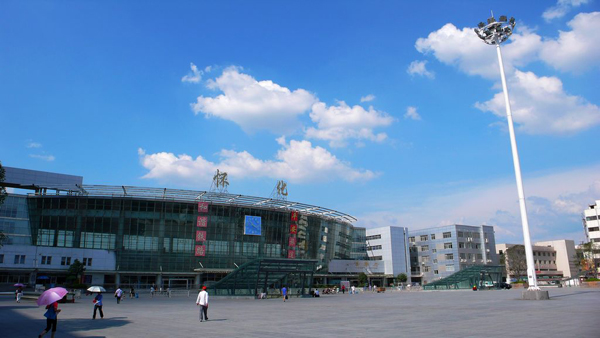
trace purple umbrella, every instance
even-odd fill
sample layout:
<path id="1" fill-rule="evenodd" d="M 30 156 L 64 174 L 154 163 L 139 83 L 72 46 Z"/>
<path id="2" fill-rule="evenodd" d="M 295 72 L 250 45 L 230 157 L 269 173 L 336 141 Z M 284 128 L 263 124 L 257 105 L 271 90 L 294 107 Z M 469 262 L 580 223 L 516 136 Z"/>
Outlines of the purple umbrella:
<path id="1" fill-rule="evenodd" d="M 17 283 L 13 285 L 16 287 L 24 287 L 25 285 L 21 283 Z"/>
<path id="2" fill-rule="evenodd" d="M 56 287 L 47 290 L 43 292 L 37 300 L 37 302 L 38 306 L 42 306 L 51 304 L 60 300 L 69 292 L 64 288 L 60 287 Z"/>

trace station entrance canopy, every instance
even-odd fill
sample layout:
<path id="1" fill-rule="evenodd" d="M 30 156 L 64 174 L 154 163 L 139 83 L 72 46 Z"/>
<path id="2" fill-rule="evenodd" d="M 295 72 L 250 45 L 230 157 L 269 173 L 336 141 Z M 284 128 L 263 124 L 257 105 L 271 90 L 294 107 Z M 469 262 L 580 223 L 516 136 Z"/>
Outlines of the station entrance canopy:
<path id="1" fill-rule="evenodd" d="M 270 294 L 279 294 L 282 287 L 286 286 L 290 295 L 305 295 L 309 294 L 312 287 L 313 276 L 317 260 L 288 259 L 266 258 L 259 258 L 244 264 L 239 267 L 222 279 L 209 287 L 214 295 L 248 296 L 257 297 L 263 293 L 266 297 Z"/>
<path id="2" fill-rule="evenodd" d="M 479 265 L 475 266 L 472 266 L 455 273 L 447 277 L 427 284 L 423 286 L 425 290 L 446 289 L 469 289 L 476 285 L 478 287 L 497 285 L 501 282 L 502 275 L 504 267 L 499 265 Z"/>

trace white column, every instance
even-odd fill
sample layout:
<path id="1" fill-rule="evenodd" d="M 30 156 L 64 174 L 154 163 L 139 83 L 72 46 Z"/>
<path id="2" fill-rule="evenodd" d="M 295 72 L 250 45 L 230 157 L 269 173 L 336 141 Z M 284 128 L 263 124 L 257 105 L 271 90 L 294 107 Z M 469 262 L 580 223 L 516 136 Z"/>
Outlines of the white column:
<path id="1" fill-rule="evenodd" d="M 537 285 L 537 281 L 532 248 L 525 201 L 524 192 L 522 181 L 520 165 L 515 135 L 514 130 L 511 110 L 506 82 L 502 58 L 499 42 L 496 44 L 502 83 L 505 101 L 507 118 L 508 122 L 514 166 L 516 178 L 520 208 L 524 239 L 524 244 L 526 255 L 528 280 L 529 286 L 528 290 L 540 290 Z"/>

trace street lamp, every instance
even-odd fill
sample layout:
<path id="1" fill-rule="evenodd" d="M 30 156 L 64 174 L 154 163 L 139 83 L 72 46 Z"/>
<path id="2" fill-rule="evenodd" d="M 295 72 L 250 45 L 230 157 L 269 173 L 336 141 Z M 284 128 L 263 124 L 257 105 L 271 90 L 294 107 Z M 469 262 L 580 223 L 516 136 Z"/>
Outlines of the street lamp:
<path id="1" fill-rule="evenodd" d="M 487 19 L 487 24 L 480 22 L 474 30 L 477 35 L 487 44 L 496 46 L 503 89 L 512 151 L 520 208 L 523 231 L 527 265 L 527 273 L 529 286 L 528 291 L 540 291 L 537 281 L 527 215 L 520 165 L 509 99 L 503 64 L 500 46 L 501 43 L 507 40 L 512 33 L 516 23 L 512 16 L 508 21 L 506 16 L 501 16 L 497 22 L 492 13 L 491 17 Z"/>

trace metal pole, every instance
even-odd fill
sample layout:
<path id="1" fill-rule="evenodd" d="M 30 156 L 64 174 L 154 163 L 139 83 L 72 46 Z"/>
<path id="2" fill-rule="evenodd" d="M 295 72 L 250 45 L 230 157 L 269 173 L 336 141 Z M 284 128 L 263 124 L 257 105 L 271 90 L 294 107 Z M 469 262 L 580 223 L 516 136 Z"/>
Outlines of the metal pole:
<path id="1" fill-rule="evenodd" d="M 499 41 L 496 44 L 503 89 L 504 94 L 507 118 L 509 129 L 514 166 L 519 200 L 520 210 L 524 239 L 524 243 L 526 255 L 528 280 L 529 286 L 528 290 L 540 290 L 537 284 L 537 281 L 532 247 L 528 222 L 526 205 L 525 200 L 519 159 L 515 135 L 514 130 L 511 110 L 506 82 L 502 58 Z"/>

